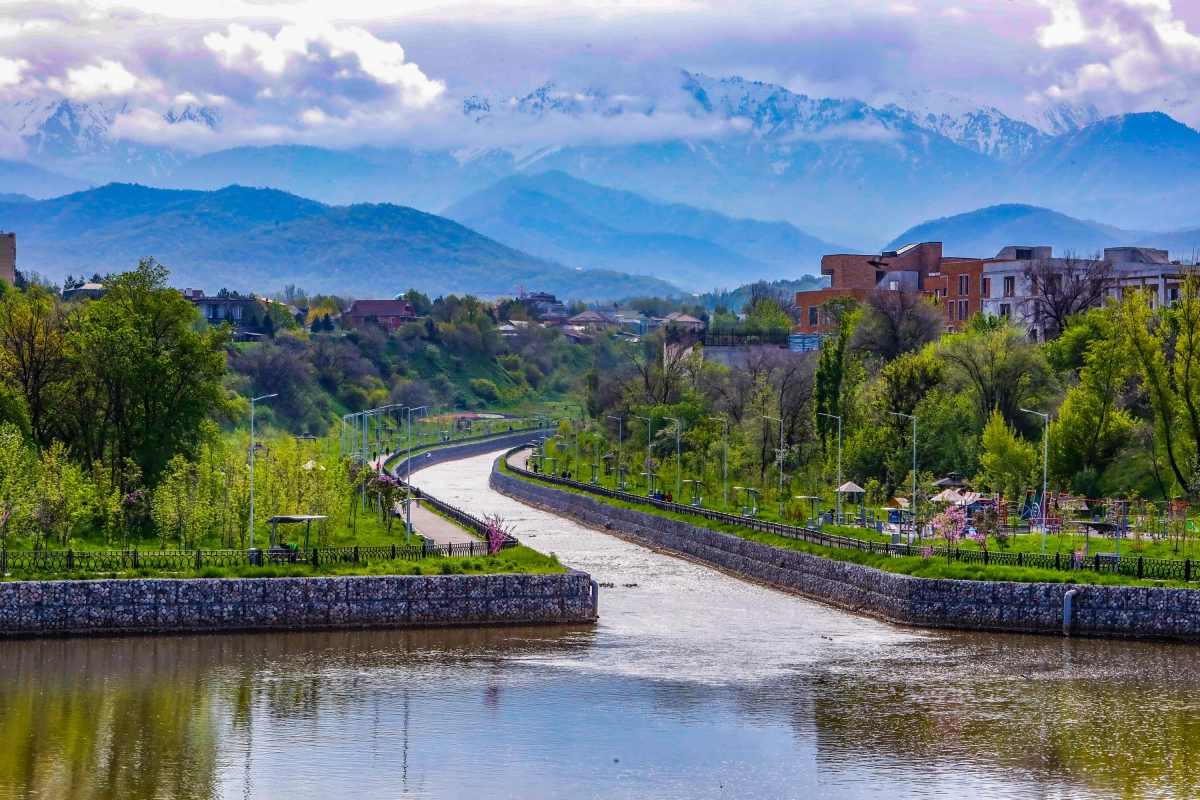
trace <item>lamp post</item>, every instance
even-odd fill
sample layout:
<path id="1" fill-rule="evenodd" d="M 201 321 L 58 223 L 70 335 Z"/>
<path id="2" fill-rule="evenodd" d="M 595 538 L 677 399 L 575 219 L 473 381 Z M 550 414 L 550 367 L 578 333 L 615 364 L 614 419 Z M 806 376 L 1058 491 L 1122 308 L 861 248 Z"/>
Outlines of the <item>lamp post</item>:
<path id="1" fill-rule="evenodd" d="M 836 513 L 840 525 L 842 521 L 840 495 L 840 488 L 842 484 L 841 458 L 842 454 L 842 416 L 818 412 L 818 416 L 824 416 L 838 421 L 838 438 L 837 483 L 838 489 L 836 493 Z M 863 514 L 865 520 L 865 512 Z"/>
<path id="2" fill-rule="evenodd" d="M 728 436 L 728 419 L 724 417 L 711 417 L 710 420 L 718 421 L 722 421 L 724 426 L 723 447 L 723 507 L 726 512 L 728 509 L 728 499 L 727 495 L 728 489 L 727 476 Z"/>
<path id="3" fill-rule="evenodd" d="M 912 509 L 913 533 L 917 533 L 917 505 L 916 500 L 917 494 L 916 490 L 917 482 L 917 449 L 916 445 L 917 427 L 917 418 L 913 415 L 904 414 L 897 412 L 890 412 L 888 413 L 900 417 L 911 419 L 913 428 L 912 433 L 913 446 L 912 465 Z"/>
<path id="4" fill-rule="evenodd" d="M 1042 417 L 1044 422 L 1043 445 L 1043 490 L 1041 503 L 1042 519 L 1042 536 L 1041 549 L 1043 554 L 1045 553 L 1046 535 L 1047 480 L 1048 470 L 1048 414 L 1026 409 L 1020 409 L 1026 413 L 1030 413 Z"/>
<path id="5" fill-rule="evenodd" d="M 680 437 L 682 425 L 681 420 L 674 418 L 663 418 L 676 423 L 676 440 L 677 462 L 677 490 L 675 494 L 675 501 L 678 502 L 681 495 L 681 476 L 682 470 L 680 448 Z"/>
<path id="6" fill-rule="evenodd" d="M 618 457 L 616 473 L 616 478 L 618 489 L 623 491 L 623 487 L 620 485 L 621 481 L 622 451 L 623 435 L 623 418 L 618 416 L 606 415 L 607 419 L 616 419 L 619 424 Z"/>
<path id="7" fill-rule="evenodd" d="M 413 408 L 407 408 L 407 445 L 408 453 L 406 461 L 406 470 L 407 476 L 406 480 L 407 494 L 405 506 L 406 517 L 405 521 L 406 529 L 406 547 L 411 547 L 411 535 L 412 531 L 411 516 L 412 491 L 411 480 L 411 457 L 412 441 L 411 432 L 412 422 L 411 417 L 413 411 L 429 411 L 428 406 Z"/>
<path id="8" fill-rule="evenodd" d="M 648 428 L 647 439 L 647 487 L 648 497 L 652 496 L 651 483 L 649 476 L 651 471 L 649 465 L 650 458 L 652 422 L 652 419 L 648 417 L 642 417 L 637 415 L 633 415 L 635 418 L 647 421 Z"/>
<path id="9" fill-rule="evenodd" d="M 778 456 L 779 466 L 779 486 L 778 490 L 779 510 L 779 516 L 782 521 L 783 513 L 783 503 L 782 484 L 784 460 L 784 445 L 783 438 L 784 434 L 783 421 L 782 419 L 767 416 L 762 417 L 768 420 L 779 422 L 780 428 L 780 436 Z"/>
<path id="10" fill-rule="evenodd" d="M 254 550 L 254 477 L 255 427 L 255 404 L 266 399 L 277 397 L 277 393 L 251 398 L 250 433 L 250 476 L 249 499 L 249 549 Z"/>

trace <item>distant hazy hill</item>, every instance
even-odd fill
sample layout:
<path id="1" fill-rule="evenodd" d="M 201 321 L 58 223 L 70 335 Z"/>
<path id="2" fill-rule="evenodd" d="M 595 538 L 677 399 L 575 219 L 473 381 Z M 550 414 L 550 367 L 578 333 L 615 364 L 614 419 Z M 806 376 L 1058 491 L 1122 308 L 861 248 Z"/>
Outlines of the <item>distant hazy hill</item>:
<path id="1" fill-rule="evenodd" d="M 1131 243 L 1148 234 L 1122 230 L 1091 221 L 1079 220 L 1048 209 L 1025 205 L 1008 204 L 989 207 L 966 213 L 929 221 L 909 229 L 890 242 L 885 249 L 894 249 L 905 244 L 924 241 L 942 241 L 945 255 L 980 257 L 993 257 L 1004 247 L 1011 245 L 1052 245 L 1056 254 L 1068 249 L 1084 252 L 1093 252 L 1102 248 Z"/>
<path id="2" fill-rule="evenodd" d="M 336 291 L 383 296 L 415 286 L 427 292 L 514 292 L 518 285 L 579 299 L 616 298 L 634 294 L 666 294 L 674 288 L 661 281 L 601 271 L 579 271 L 516 251 L 448 219 L 400 206 L 364 204 L 335 208 L 278 191 L 231 187 L 213 192 L 152 189 L 135 185 L 111 184 L 100 188 L 39 202 L 0 203 L 0 228 L 18 232 L 19 267 L 60 279 L 68 273 L 85 274 L 129 268 L 140 257 L 152 255 L 171 269 L 173 283 L 215 291 L 220 288 L 266 291 L 294 282 L 312 291 Z"/>
<path id="3" fill-rule="evenodd" d="M 761 279 L 791 278 L 818 272 L 821 255 L 839 248 L 804 233 L 789 223 L 738 219 L 685 205 L 654 203 L 635 193 L 610 189 L 573 178 L 557 170 L 534 175 L 509 177 L 448 207 L 444 214 L 499 241 L 529 253 L 587 269 L 606 268 L 664 278 L 694 291 L 735 286 Z"/>
<path id="4" fill-rule="evenodd" d="M 1107 220 L 1128 228 L 1153 228 L 1194 227 L 1200 220 L 1200 133 L 1162 113 L 1125 114 L 1103 119 L 1071 133 L 1053 139 L 1020 162 L 1007 182 L 1008 195 L 1059 208 L 1073 215 Z"/>
<path id="5" fill-rule="evenodd" d="M 68 177 L 29 163 L 6 160 L 0 160 L 0 186 L 4 193 L 13 193 L 26 195 L 33 198 L 46 198 L 59 196 L 71 192 L 87 189 L 89 184 L 83 181 Z"/>

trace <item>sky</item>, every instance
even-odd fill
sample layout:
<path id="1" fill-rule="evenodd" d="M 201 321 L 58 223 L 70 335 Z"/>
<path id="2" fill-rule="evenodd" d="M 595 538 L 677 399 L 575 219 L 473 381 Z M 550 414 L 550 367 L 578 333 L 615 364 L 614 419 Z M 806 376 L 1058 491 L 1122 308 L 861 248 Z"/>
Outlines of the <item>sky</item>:
<path id="1" fill-rule="evenodd" d="M 532 129 L 554 127 L 554 136 L 610 140 L 722 134 L 729 126 L 700 116 L 693 100 L 680 91 L 682 71 L 766 81 L 815 96 L 852 97 L 877 104 L 914 93 L 936 99 L 947 94 L 1027 119 L 1056 104 L 1094 105 L 1103 115 L 1157 109 L 1200 129 L 1200 3 L 1165 0 L 1001 0 L 967 3 L 938 0 L 840 0 L 705 2 L 697 0 L 507 0 L 383 2 L 368 0 L 60 0 L 0 1 L 0 117 L 0 156 L 18 150 L 21 116 L 49 100 L 67 98 L 108 110 L 114 135 L 202 151 L 239 143 L 309 142 L 330 145 L 435 143 L 466 148 L 533 137 Z M 497 122 L 498 113 L 551 80 L 560 96 L 584 98 L 575 117 L 553 121 L 544 114 Z M 215 129 L 200 121 L 166 122 L 165 113 L 203 105 L 220 121 Z M 497 111 L 485 126 L 462 112 L 468 97 Z M 639 113 L 611 114 L 614 105 Z"/>

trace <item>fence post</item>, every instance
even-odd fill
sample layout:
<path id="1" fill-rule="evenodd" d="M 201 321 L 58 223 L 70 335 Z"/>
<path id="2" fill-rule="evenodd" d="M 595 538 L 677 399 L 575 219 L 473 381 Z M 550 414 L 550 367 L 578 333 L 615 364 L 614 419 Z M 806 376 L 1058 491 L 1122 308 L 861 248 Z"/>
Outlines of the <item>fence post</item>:
<path id="1" fill-rule="evenodd" d="M 316 568 L 319 563 L 318 548 L 314 547 L 311 554 L 311 562 L 313 567 Z"/>
<path id="2" fill-rule="evenodd" d="M 1099 572 L 1100 570 L 1100 553 L 1096 553 L 1094 560 L 1094 571 Z"/>
<path id="3" fill-rule="evenodd" d="M 73 550 L 68 547 L 66 558 L 66 566 L 67 570 L 73 569 L 74 565 L 73 554 Z"/>
<path id="4" fill-rule="evenodd" d="M 7 551 L 5 547 L 4 549 L 0 549 L 0 576 L 7 574 Z"/>
<path id="5" fill-rule="evenodd" d="M 1022 551 L 1018 551 L 1018 566 L 1023 566 L 1023 553 Z"/>
<path id="6" fill-rule="evenodd" d="M 1060 555 L 1057 551 L 1055 554 L 1055 560 L 1054 569 L 1059 571 L 1060 567 Z"/>
<path id="7" fill-rule="evenodd" d="M 139 562 L 138 551 L 135 546 L 132 553 L 132 568 L 136 570 L 139 568 Z"/>
<path id="8" fill-rule="evenodd" d="M 202 567 L 202 551 L 198 548 L 196 551 L 195 566 L 196 570 L 200 571 Z"/>
<path id="9" fill-rule="evenodd" d="M 359 561 L 359 546 L 355 545 L 353 549 L 353 563 L 358 565 Z"/>
<path id="10" fill-rule="evenodd" d="M 1137 576 L 1139 580 L 1143 578 L 1143 557 L 1139 555 L 1137 565 Z"/>
<path id="11" fill-rule="evenodd" d="M 983 555 L 984 555 L 983 562 L 985 567 L 989 564 L 989 552 L 984 548 Z"/>
<path id="12" fill-rule="evenodd" d="M 391 549 L 391 560 L 396 560 L 396 544 L 392 542 Z"/>
<path id="13" fill-rule="evenodd" d="M 1185 582 L 1190 582 L 1191 576 L 1190 558 L 1185 558 L 1184 573 L 1184 578 Z"/>

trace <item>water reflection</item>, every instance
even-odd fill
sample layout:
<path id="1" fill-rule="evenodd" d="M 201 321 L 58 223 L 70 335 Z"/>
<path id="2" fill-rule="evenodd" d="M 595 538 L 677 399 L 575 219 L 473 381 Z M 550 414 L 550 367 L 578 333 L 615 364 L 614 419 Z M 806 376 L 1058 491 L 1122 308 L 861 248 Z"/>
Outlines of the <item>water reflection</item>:
<path id="1" fill-rule="evenodd" d="M 904 630 L 848 615 L 655 553 L 487 493 L 487 458 L 421 472 L 421 480 L 460 506 L 502 512 L 538 545 L 618 586 L 603 592 L 599 626 L 16 641 L 0 644 L 0 797 L 143 798 L 242 797 L 791 797 L 1198 797 L 1196 647 Z"/>

